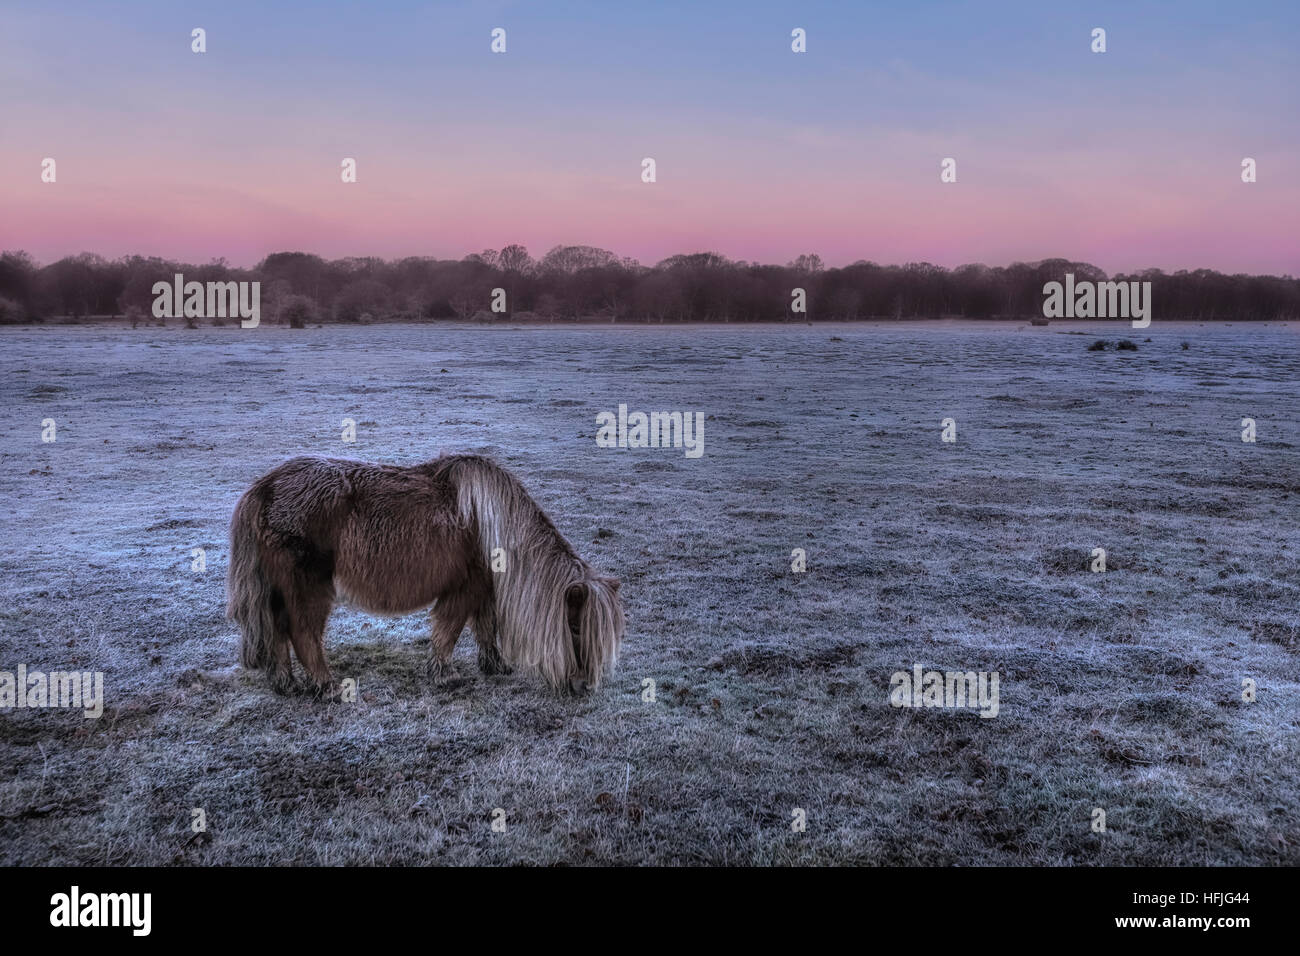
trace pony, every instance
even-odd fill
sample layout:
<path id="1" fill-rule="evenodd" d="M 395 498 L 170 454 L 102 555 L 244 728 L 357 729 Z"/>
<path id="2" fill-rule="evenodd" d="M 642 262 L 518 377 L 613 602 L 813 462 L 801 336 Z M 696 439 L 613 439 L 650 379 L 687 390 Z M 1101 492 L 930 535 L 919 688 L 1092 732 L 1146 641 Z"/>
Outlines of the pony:
<path id="1" fill-rule="evenodd" d="M 599 574 L 578 555 L 516 477 L 484 456 L 445 455 L 427 463 L 404 467 L 319 457 L 298 457 L 285 462 L 255 481 L 239 500 L 231 520 L 226 613 L 241 629 L 239 657 L 244 667 L 267 672 L 271 686 L 279 694 L 301 689 L 319 697 L 331 694 L 332 680 L 323 642 L 326 621 L 336 603 L 346 603 L 377 614 L 398 615 L 429 608 L 433 631 L 426 673 L 435 686 L 451 679 L 451 656 L 464 627 L 470 623 L 478 646 L 478 666 L 485 675 L 505 674 L 517 667 L 537 672 L 554 691 L 576 695 L 595 689 L 614 667 L 626 627 L 616 578 Z M 305 689 L 294 683 L 290 646 L 308 677 Z"/>

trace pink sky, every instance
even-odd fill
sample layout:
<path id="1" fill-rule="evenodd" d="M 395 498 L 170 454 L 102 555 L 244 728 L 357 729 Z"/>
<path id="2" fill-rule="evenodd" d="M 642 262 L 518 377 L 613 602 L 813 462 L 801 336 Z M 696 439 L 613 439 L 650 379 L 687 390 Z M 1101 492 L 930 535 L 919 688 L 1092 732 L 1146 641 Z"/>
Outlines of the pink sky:
<path id="1" fill-rule="evenodd" d="M 593 244 L 650 264 L 672 254 L 711 250 L 735 259 L 780 263 L 812 251 L 834 266 L 855 261 L 1003 264 L 1057 257 L 1089 261 L 1112 273 L 1150 267 L 1300 275 L 1300 155 L 1295 117 L 1296 63 L 1279 25 L 1296 14 L 1273 4 L 1256 20 L 1229 17 L 1196 1 L 1175 21 L 1103 3 L 1116 46 L 1102 57 L 1088 53 L 1085 29 L 1064 13 L 1029 4 L 996 14 L 955 6 L 943 17 L 894 11 L 885 20 L 827 6 L 806 59 L 790 54 L 785 8 L 753 7 L 749 16 L 671 7 L 564 18 L 512 8 L 512 53 L 493 59 L 477 8 L 411 6 L 400 16 L 332 6 L 330 16 L 273 15 L 252 4 L 201 10 L 213 42 L 204 56 L 188 50 L 188 20 L 163 3 L 150 15 L 112 16 L 94 4 L 75 4 L 60 17 L 21 2 L 0 24 L 0 249 L 24 249 L 43 262 L 84 251 L 251 265 L 273 251 L 307 251 L 327 257 L 424 255 L 447 259 L 519 241 L 537 257 L 556 244 Z M 338 163 L 356 157 L 360 181 L 342 184 Z M 940 183 L 939 163 L 956 157 L 958 182 Z M 1243 156 L 1257 159 L 1258 182 L 1240 182 Z M 640 182 L 641 159 L 656 159 L 658 182 Z M 40 162 L 57 160 L 58 182 L 40 182 Z M 865 36 L 885 36 L 890 42 L 864 57 Z"/>

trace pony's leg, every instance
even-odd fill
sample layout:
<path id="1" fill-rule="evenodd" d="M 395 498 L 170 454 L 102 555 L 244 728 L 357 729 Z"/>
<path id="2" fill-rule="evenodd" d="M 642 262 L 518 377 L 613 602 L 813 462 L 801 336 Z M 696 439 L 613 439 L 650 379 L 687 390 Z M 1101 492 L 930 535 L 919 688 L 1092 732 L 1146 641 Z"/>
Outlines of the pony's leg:
<path id="1" fill-rule="evenodd" d="M 271 659 L 266 669 L 273 691 L 279 694 L 290 694 L 296 689 L 290 653 L 290 644 L 291 622 L 290 611 L 282 588 L 273 585 L 270 596 L 272 621 L 269 651 Z"/>
<path id="2" fill-rule="evenodd" d="M 296 686 L 293 676 L 288 636 L 277 629 L 271 648 L 272 662 L 267 671 L 273 691 L 279 694 L 288 694 L 294 691 Z"/>
<path id="3" fill-rule="evenodd" d="M 329 694 L 332 684 L 332 678 L 325 652 L 323 638 L 326 621 L 332 607 L 332 598 L 323 590 L 319 593 L 298 593 L 291 607 L 291 639 L 299 661 L 308 674 L 308 691 L 316 697 L 323 697 Z"/>
<path id="4" fill-rule="evenodd" d="M 508 674 L 512 672 L 512 668 L 502 655 L 498 644 L 494 613 L 490 607 L 475 612 L 472 627 L 478 647 L 478 665 L 481 672 L 486 675 Z"/>
<path id="5" fill-rule="evenodd" d="M 430 654 L 426 669 L 429 680 L 439 684 L 452 676 L 451 657 L 458 639 L 469 618 L 471 611 L 462 595 L 449 595 L 439 599 L 432 613 L 433 624 Z"/>

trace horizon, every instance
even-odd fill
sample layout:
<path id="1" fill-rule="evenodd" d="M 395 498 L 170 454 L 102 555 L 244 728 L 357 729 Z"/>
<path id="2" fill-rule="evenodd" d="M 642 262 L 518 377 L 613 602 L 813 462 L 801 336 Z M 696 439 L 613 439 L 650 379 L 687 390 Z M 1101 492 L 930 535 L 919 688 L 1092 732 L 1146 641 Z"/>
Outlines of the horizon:
<path id="1" fill-rule="evenodd" d="M 378 261 L 385 265 L 395 265 L 407 259 L 439 263 L 462 263 L 488 252 L 500 252 L 498 248 L 479 249 L 457 257 L 442 258 L 418 253 L 392 257 L 360 255 L 323 256 L 304 249 L 275 249 L 251 264 L 233 263 L 221 256 L 204 261 L 189 261 L 139 253 L 126 253 L 112 258 L 88 249 L 50 261 L 39 260 L 22 248 L 0 248 L 0 255 L 27 254 L 37 269 L 45 269 L 61 260 L 95 255 L 107 263 L 130 261 L 137 258 L 147 260 L 160 259 L 165 265 L 203 269 L 218 265 L 235 272 L 254 272 L 263 267 L 268 259 L 277 256 L 314 256 L 329 264 L 351 261 Z M 1001 263 L 963 262 L 952 267 L 924 261 L 888 262 L 860 259 L 836 265 L 824 262 L 815 272 L 841 270 L 866 264 L 881 269 L 903 269 L 915 265 L 931 266 L 950 273 L 973 267 L 1008 270 L 1018 266 L 1037 268 L 1045 263 L 1060 262 L 1071 268 L 1081 266 L 1101 269 L 1095 263 L 1058 256 L 1045 256 L 1040 258 Z M 1230 277 L 1271 278 L 1293 281 L 1298 277 L 1289 273 L 1226 272 L 1203 266 L 1169 270 L 1150 266 L 1115 271 L 1101 270 L 1105 277 L 1136 276 L 1157 272 L 1169 276 L 1207 271 Z M 649 270 L 660 269 L 671 259 L 707 255 L 722 255 L 715 250 L 674 253 L 651 264 L 620 255 L 616 250 L 587 247 L 610 253 L 617 257 L 622 265 L 630 261 L 637 267 Z M 801 269 L 795 262 L 762 262 L 727 258 L 727 264 L 734 267 Z M 539 272 L 545 254 L 529 249 L 530 261 L 523 271 L 533 273 Z M 577 247 L 572 244 L 558 244 L 547 251 Z M 503 271 L 499 265 L 492 263 L 488 267 Z"/>
<path id="2" fill-rule="evenodd" d="M 16 2 L 0 13 L 0 210 L 0 248 L 25 251 L 44 264 L 89 251 L 109 259 L 136 254 L 199 264 L 219 258 L 245 270 L 279 249 L 325 258 L 457 258 L 512 241 L 539 255 L 557 245 L 591 245 L 652 264 L 688 249 L 714 251 L 734 261 L 780 264 L 814 251 L 833 269 L 855 262 L 1007 265 L 1059 257 L 1123 275 L 1149 269 L 1285 276 L 1300 273 L 1300 238 L 1288 224 L 1300 207 L 1295 116 L 1300 74 L 1286 40 L 1300 27 L 1300 10 L 1278 1 L 1225 11 L 1200 0 L 1171 13 L 1147 4 L 1066 4 L 1046 11 L 1022 2 L 987 11 L 943 2 L 884 12 L 772 4 L 606 10 L 575 4 L 523 8 L 398 3 L 381 10 L 334 3 L 269 11 L 248 3 L 180 8 L 152 0 L 109 12 L 74 2 L 53 21 L 38 3 Z M 341 159 L 357 159 L 357 183 L 340 182 Z M 490 30 L 507 29 L 507 52 L 490 52 Z M 956 158 L 957 182 L 940 183 L 940 161 Z M 1108 31 L 1104 55 L 1088 49 L 1093 27 Z M 40 182 L 42 158 L 57 159 L 57 182 Z M 206 29 L 207 52 L 191 53 L 191 28 Z M 807 53 L 790 51 L 792 28 L 807 30 Z M 1241 182 L 1243 156 L 1258 163 L 1258 181 Z M 656 159 L 656 182 L 640 181 L 644 157 Z"/>

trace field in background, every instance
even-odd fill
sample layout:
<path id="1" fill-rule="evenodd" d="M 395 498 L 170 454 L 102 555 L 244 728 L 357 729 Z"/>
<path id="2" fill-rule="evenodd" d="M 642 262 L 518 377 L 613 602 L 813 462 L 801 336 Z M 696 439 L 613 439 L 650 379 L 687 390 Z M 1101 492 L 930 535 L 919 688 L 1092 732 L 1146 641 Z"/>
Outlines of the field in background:
<path id="1" fill-rule="evenodd" d="M 489 328 L 439 325 L 279 329 L 1 329 L 0 668 L 103 670 L 108 706 L 98 722 L 62 711 L 0 711 L 0 863 L 437 863 L 1300 864 L 1300 534 L 1299 326 L 1156 324 L 1151 327 L 926 323 L 801 327 Z M 456 656 L 465 684 L 433 690 L 422 679 L 429 630 L 422 614 L 388 620 L 340 609 L 325 635 L 335 677 L 359 680 L 362 701 L 329 704 L 272 695 L 263 678 L 235 668 L 236 631 L 223 617 L 227 520 L 245 486 L 280 460 L 307 452 L 410 464 L 446 450 L 484 451 L 514 470 L 586 559 L 623 579 L 629 631 L 620 670 L 605 690 L 579 702 L 549 697 L 531 677 L 482 678 L 466 635 Z M 1000 672 L 1001 714 L 891 708 L 889 675 L 914 666 Z M 704 457 L 669 449 L 597 449 L 594 416 L 623 402 L 631 409 L 704 412 Z M 1139 352 L 1084 351 L 1096 337 L 1135 339 Z M 1092 547 L 1108 550 L 1108 573 L 1086 570 Z M 957 420 L 958 443 L 940 443 L 940 420 Z M 1241 442 L 1241 418 L 1258 420 L 1258 443 Z M 808 550 L 808 573 L 789 571 L 794 547 Z M 207 572 L 191 571 L 191 548 L 207 549 Z M 191 809 L 205 810 L 208 832 L 190 832 Z M 1258 702 L 1242 702 L 1244 677 L 1258 681 Z M 39 441 L 44 418 L 57 421 L 57 442 Z M 1093 808 L 1106 810 L 1107 833 L 1091 832 Z M 356 443 L 341 442 L 342 418 L 356 421 Z M 793 809 L 806 810 L 807 831 L 791 831 Z M 506 811 L 506 833 L 491 830 L 493 808 Z M 642 702 L 643 679 L 655 681 L 657 702 Z"/>

